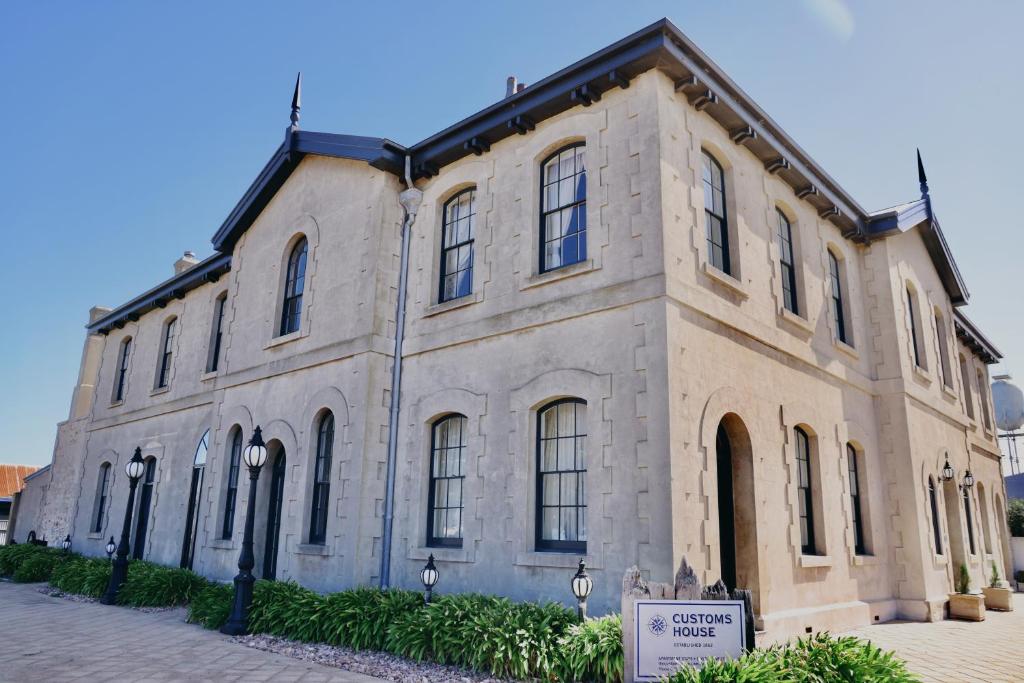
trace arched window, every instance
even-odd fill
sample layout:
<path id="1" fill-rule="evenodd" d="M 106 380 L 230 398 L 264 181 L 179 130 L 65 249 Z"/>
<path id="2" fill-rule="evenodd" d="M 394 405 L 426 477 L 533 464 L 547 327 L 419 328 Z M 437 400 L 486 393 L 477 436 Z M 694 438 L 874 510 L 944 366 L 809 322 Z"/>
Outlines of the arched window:
<path id="1" fill-rule="evenodd" d="M 177 318 L 171 318 L 164 325 L 157 377 L 156 388 L 163 388 L 168 386 L 172 364 L 172 358 Z"/>
<path id="2" fill-rule="evenodd" d="M 946 328 L 944 317 L 937 308 L 934 315 L 938 349 L 939 353 L 940 369 L 944 386 L 951 389 L 953 385 L 948 346 L 948 341 Z"/>
<path id="3" fill-rule="evenodd" d="M 314 463 L 312 501 L 309 540 L 310 544 L 324 544 L 326 540 L 331 466 L 335 427 L 333 413 L 327 411 L 321 418 L 318 425 L 316 454 Z"/>
<path id="4" fill-rule="evenodd" d="M 93 533 L 100 533 L 103 528 L 105 510 L 109 493 L 111 467 L 110 463 L 103 463 L 100 467 L 98 475 L 96 492 L 94 502 L 92 529 Z"/>
<path id="5" fill-rule="evenodd" d="M 783 212 L 777 208 L 777 234 L 780 256 L 780 268 L 781 272 L 784 304 L 785 308 L 795 314 L 799 315 L 799 306 L 797 294 L 797 285 L 791 224 Z"/>
<path id="6" fill-rule="evenodd" d="M 985 487 L 980 481 L 977 485 L 979 510 L 980 510 L 982 532 L 982 536 L 984 552 L 988 554 L 992 554 L 992 537 L 988 502 L 985 493 Z"/>
<path id="7" fill-rule="evenodd" d="M 222 344 L 224 319 L 227 294 L 225 292 L 216 299 L 215 302 L 213 321 L 211 329 L 211 338 L 209 356 L 207 367 L 207 372 L 215 372 L 219 369 Z"/>
<path id="8" fill-rule="evenodd" d="M 303 297 L 308 244 L 304 236 L 293 248 L 288 260 L 286 275 L 279 335 L 285 335 L 298 331 L 301 326 L 302 296 Z"/>
<path id="9" fill-rule="evenodd" d="M 802 428 L 796 426 L 794 430 L 795 436 L 796 456 L 798 471 L 798 495 L 801 547 L 802 553 L 810 555 L 816 554 L 815 521 L 814 499 L 812 485 L 812 468 L 809 437 Z"/>
<path id="10" fill-rule="evenodd" d="M 475 216 L 475 188 L 469 188 L 452 197 L 444 206 L 442 234 L 439 301 L 444 302 L 468 295 L 472 292 L 472 278 L 474 254 Z"/>
<path id="11" fill-rule="evenodd" d="M 540 271 L 545 272 L 585 260 L 587 255 L 586 234 L 587 225 L 586 212 L 586 189 L 585 144 L 581 142 L 563 148 L 548 157 L 542 164 L 541 184 Z"/>
<path id="12" fill-rule="evenodd" d="M 432 428 L 431 459 L 428 498 L 427 545 L 433 547 L 462 547 L 463 488 L 465 473 L 466 430 L 467 420 L 464 416 L 455 414 L 444 417 L 436 421 Z"/>
<path id="13" fill-rule="evenodd" d="M 132 557 L 139 560 L 143 559 L 155 483 L 156 461 L 155 457 L 148 457 L 145 462 L 144 476 L 140 488 L 136 526 L 132 551 Z"/>
<path id="14" fill-rule="evenodd" d="M 965 518 L 967 529 L 969 550 L 972 555 L 976 553 L 976 548 L 974 528 L 973 518 L 969 495 L 970 491 L 970 487 L 962 486 L 962 497 L 965 514 Z"/>
<path id="15" fill-rule="evenodd" d="M 991 430 L 992 426 L 987 391 L 987 382 L 984 373 L 979 368 L 976 373 L 978 392 L 978 398 L 982 413 L 983 423 L 986 430 Z"/>
<path id="16" fill-rule="evenodd" d="M 720 164 L 706 151 L 702 151 L 703 169 L 704 199 L 706 226 L 707 256 L 709 263 L 720 271 L 731 274 L 729 235 L 725 202 L 725 192 L 724 173 Z"/>
<path id="17" fill-rule="evenodd" d="M 930 475 L 928 481 L 928 491 L 932 522 L 933 535 L 936 553 L 940 555 L 944 554 L 938 507 L 936 490 L 934 480 Z"/>
<path id="18" fill-rule="evenodd" d="M 846 314 L 842 273 L 840 262 L 834 252 L 828 250 L 829 273 L 832 311 L 835 328 L 836 337 L 839 341 L 852 346 L 852 337 L 848 332 Z"/>
<path id="19" fill-rule="evenodd" d="M 198 526 L 197 522 L 201 503 L 201 498 L 205 467 L 209 446 L 209 430 L 207 430 L 201 438 L 195 452 L 192 472 L 180 566 L 187 569 L 192 569 L 194 559 Z"/>
<path id="20" fill-rule="evenodd" d="M 549 404 L 538 411 L 537 440 L 537 489 L 536 548 L 542 550 L 582 553 L 586 553 L 586 460 L 585 448 L 587 403 L 579 399 L 565 399 Z"/>
<path id="21" fill-rule="evenodd" d="M 239 471 L 241 459 L 243 437 L 241 429 L 236 427 L 232 433 L 229 457 L 227 487 L 226 485 L 222 535 L 222 539 L 228 539 L 232 537 L 236 505 Z"/>
<path id="22" fill-rule="evenodd" d="M 855 555 L 867 555 L 867 550 L 865 538 L 861 497 L 861 486 L 859 461 L 859 454 L 852 444 L 847 443 L 848 470 L 851 501 L 851 508 L 855 547 Z"/>
<path id="23" fill-rule="evenodd" d="M 921 342 L 921 335 L 918 323 L 919 317 L 917 309 L 917 303 L 913 289 L 908 285 L 906 289 L 907 313 L 908 314 L 914 360 L 917 367 L 925 369 L 926 365 Z"/>
<path id="24" fill-rule="evenodd" d="M 968 364 L 965 356 L 961 354 L 959 358 L 965 409 L 967 414 L 971 419 L 975 418 L 972 390 L 971 387 L 971 379 L 968 368 Z"/>
<path id="25" fill-rule="evenodd" d="M 127 336 L 120 344 L 117 369 L 114 385 L 113 398 L 113 402 L 119 402 L 124 399 L 129 360 L 131 348 L 132 338 Z"/>

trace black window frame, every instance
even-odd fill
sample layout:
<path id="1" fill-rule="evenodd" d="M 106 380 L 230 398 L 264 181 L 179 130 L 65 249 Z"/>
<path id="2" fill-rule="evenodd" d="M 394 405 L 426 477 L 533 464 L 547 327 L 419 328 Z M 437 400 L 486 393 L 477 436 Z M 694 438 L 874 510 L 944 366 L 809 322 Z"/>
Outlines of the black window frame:
<path id="1" fill-rule="evenodd" d="M 586 424 L 580 425 L 578 406 L 587 407 L 587 401 L 572 397 L 557 400 L 546 404 L 537 410 L 536 425 L 536 490 L 535 515 L 535 547 L 537 551 L 585 554 L 587 549 L 586 530 L 586 514 L 587 510 L 586 483 L 587 472 L 586 461 Z M 576 517 L 576 540 L 544 539 L 544 509 L 552 507 L 558 510 L 559 520 L 558 529 L 562 528 L 561 519 L 562 509 L 574 509 Z M 557 432 L 558 407 L 567 404 L 574 404 L 574 422 L 572 435 L 562 435 Z M 562 440 L 573 440 L 573 469 L 563 469 L 558 466 L 558 442 Z M 562 488 L 561 481 L 563 475 L 572 475 L 576 478 L 575 494 L 576 504 L 561 505 Z M 545 478 L 555 476 L 558 488 L 558 504 L 546 506 L 544 495 Z M 545 470 L 543 466 L 544 442 L 556 440 L 555 469 Z M 555 410 L 556 430 L 554 437 L 544 437 L 542 428 L 545 414 Z M 576 446 L 582 441 L 583 445 L 581 458 Z M 582 525 L 583 533 L 579 533 Z M 581 461 L 584 467 L 579 467 Z"/>
<path id="2" fill-rule="evenodd" d="M 830 296 L 832 301 L 834 322 L 836 333 L 836 338 L 842 343 L 852 346 L 847 330 L 847 324 L 845 308 L 845 296 L 843 291 L 842 270 L 839 259 L 830 248 L 827 252 L 829 261 L 829 272 L 831 283 L 831 291 Z"/>
<path id="3" fill-rule="evenodd" d="M 802 427 L 794 427 L 798 482 L 798 502 L 803 504 L 803 510 L 798 510 L 798 516 L 800 524 L 801 544 L 801 552 L 805 555 L 817 555 L 817 549 L 814 526 L 815 522 L 812 458 L 810 436 Z"/>
<path id="4" fill-rule="evenodd" d="M 866 537 L 864 532 L 862 503 L 859 454 L 856 448 L 851 444 L 847 442 L 848 471 L 850 482 L 850 492 L 852 519 L 854 534 L 854 549 L 856 555 L 867 555 Z"/>
<path id="5" fill-rule="evenodd" d="M 136 513 L 135 532 L 131 550 L 131 558 L 142 561 L 145 553 L 146 536 L 148 535 L 152 504 L 155 487 L 156 457 L 151 456 L 145 459 L 143 477 L 139 484 L 138 509 Z"/>
<path id="6" fill-rule="evenodd" d="M 988 397 L 986 390 L 987 384 L 987 379 L 984 372 L 979 368 L 975 366 L 976 379 L 978 390 L 978 400 L 982 415 L 983 426 L 987 431 L 991 431 L 992 427 L 992 419 Z"/>
<path id="7" fill-rule="evenodd" d="M 777 236 L 779 244 L 779 257 L 782 280 L 783 298 L 783 304 L 785 309 L 796 315 L 800 315 L 800 309 L 797 285 L 796 268 L 791 223 L 783 211 L 776 206 L 777 220 Z"/>
<path id="8" fill-rule="evenodd" d="M 468 423 L 466 416 L 456 413 L 443 415 L 431 425 L 431 452 L 429 465 L 426 543 L 428 547 L 463 548 L 464 523 L 466 438 Z M 456 510 L 458 515 L 458 536 L 438 535 L 434 519 L 437 513 L 443 510 L 445 518 L 445 530 L 448 526 L 449 516 Z M 458 421 L 458 442 L 453 446 L 451 442 L 451 423 Z M 438 505 L 437 489 L 440 482 L 444 482 L 444 505 Z M 451 505 L 451 494 L 453 485 L 458 487 L 458 505 Z M 444 425 L 448 425 L 446 431 L 447 438 L 442 446 L 438 440 L 439 433 Z M 450 466 L 452 462 L 451 455 L 454 451 L 456 455 L 457 470 L 453 475 Z M 444 458 L 444 470 L 443 474 L 438 470 L 439 456 L 443 451 Z"/>
<path id="9" fill-rule="evenodd" d="M 970 487 L 962 486 L 962 495 L 968 538 L 969 551 L 971 555 L 977 555 L 977 549 L 974 528 L 973 517 L 970 499 Z"/>
<path id="10" fill-rule="evenodd" d="M 586 261 L 587 257 L 587 172 L 585 160 L 586 141 L 579 141 L 561 147 L 543 160 L 540 165 L 540 224 L 539 273 L 545 273 Z M 565 233 L 550 239 L 547 233 L 548 216 L 559 215 L 566 211 L 575 212 L 577 229 L 572 233 Z M 560 192 L 557 207 L 547 208 L 547 188 L 552 185 L 557 185 L 570 178 L 575 178 L 582 176 L 582 182 L 576 180 L 573 184 L 573 200 L 567 203 L 561 203 Z M 564 178 L 560 176 L 552 182 L 548 182 L 546 171 L 549 164 L 572 149 L 574 162 L 572 175 Z M 559 242 L 560 250 L 569 239 L 576 239 L 576 253 L 575 260 L 565 260 L 564 253 L 560 251 L 560 259 L 558 265 L 551 265 L 547 258 L 547 244 Z M 579 159 L 583 159 L 583 169 L 579 170 L 576 165 Z M 582 154 L 578 153 L 579 148 L 584 150 Z M 582 184 L 582 194 L 580 190 Z"/>
<path id="11" fill-rule="evenodd" d="M 283 336 L 297 332 L 301 329 L 302 303 L 304 293 L 306 272 L 308 256 L 308 240 L 304 235 L 295 244 L 289 254 L 286 269 L 282 302 L 281 317 L 279 327 L 279 336 Z"/>
<path id="12" fill-rule="evenodd" d="M 242 429 L 237 428 L 232 432 L 229 454 L 229 464 L 227 484 L 225 494 L 224 514 L 221 538 L 225 540 L 231 539 L 233 534 L 233 527 L 236 508 L 239 472 L 241 464 L 241 457 L 243 445 Z"/>
<path id="13" fill-rule="evenodd" d="M 103 462 L 100 467 L 96 497 L 96 508 L 92 528 L 93 533 L 101 533 L 103 526 L 105 509 L 109 495 L 110 475 L 112 470 L 111 463 Z"/>
<path id="14" fill-rule="evenodd" d="M 935 551 L 937 555 L 944 555 L 944 551 L 937 499 L 937 495 L 935 483 L 933 478 L 929 475 L 928 482 L 928 488 L 929 498 L 932 520 L 933 537 L 935 545 Z"/>
<path id="15" fill-rule="evenodd" d="M 335 419 L 332 411 L 327 411 L 320 417 L 317 427 L 317 442 L 314 462 L 309 535 L 309 543 L 313 545 L 322 545 L 326 543 L 326 534 L 329 511 L 330 480 L 335 434 Z"/>
<path id="16" fill-rule="evenodd" d="M 907 306 L 910 325 L 911 338 L 914 361 L 916 366 L 921 369 L 926 369 L 919 342 L 919 336 L 917 308 L 913 290 L 908 285 L 906 288 Z"/>
<path id="17" fill-rule="evenodd" d="M 222 346 L 223 328 L 227 294 L 223 292 L 215 301 L 215 307 L 212 340 L 212 346 L 209 364 L 208 363 L 207 372 L 217 372 L 219 368 L 219 363 Z"/>
<path id="18" fill-rule="evenodd" d="M 128 363 L 130 356 L 132 341 L 132 337 L 129 336 L 122 340 L 119 351 L 119 357 L 118 368 L 115 381 L 114 402 L 119 402 L 124 400 L 124 395 L 128 369 Z"/>
<path id="19" fill-rule="evenodd" d="M 165 388 L 169 386 L 170 373 L 173 359 L 173 346 L 178 318 L 172 317 L 164 323 L 162 339 L 162 349 L 160 359 L 160 364 L 157 378 L 156 389 Z"/>
<path id="20" fill-rule="evenodd" d="M 948 388 L 952 389 L 953 383 L 951 360 L 949 355 L 948 340 L 948 333 L 946 327 L 945 316 L 936 308 L 933 314 L 936 332 L 936 337 L 939 355 L 939 369 L 943 385 Z"/>
<path id="21" fill-rule="evenodd" d="M 706 240 L 707 262 L 720 271 L 729 275 L 733 275 L 730 249 L 730 241 L 727 206 L 727 189 L 724 169 L 715 156 L 705 149 L 702 149 L 702 179 L 704 191 L 705 231 Z M 716 221 L 719 229 L 718 242 L 715 238 L 713 227 Z M 720 212 L 716 211 L 715 205 L 716 193 L 720 198 Z M 720 182 L 720 187 L 715 186 L 715 171 L 717 171 Z M 720 258 L 715 257 L 720 253 Z"/>
<path id="22" fill-rule="evenodd" d="M 471 295 L 473 291 L 473 270 L 475 255 L 474 251 L 475 245 L 476 186 L 459 191 L 445 202 L 442 215 L 442 222 L 439 277 L 438 302 L 443 303 Z M 462 248 L 468 251 L 468 264 L 463 268 L 458 258 Z M 459 240 L 459 224 L 466 220 L 466 239 Z M 469 214 L 464 216 L 461 212 L 462 200 L 468 195 Z M 454 278 L 454 290 L 450 297 L 447 293 L 446 281 L 450 278 Z M 448 257 L 454 252 L 456 261 L 454 271 L 449 270 Z M 461 291 L 462 277 L 468 278 L 468 289 Z M 454 235 L 451 245 L 448 238 Z"/>

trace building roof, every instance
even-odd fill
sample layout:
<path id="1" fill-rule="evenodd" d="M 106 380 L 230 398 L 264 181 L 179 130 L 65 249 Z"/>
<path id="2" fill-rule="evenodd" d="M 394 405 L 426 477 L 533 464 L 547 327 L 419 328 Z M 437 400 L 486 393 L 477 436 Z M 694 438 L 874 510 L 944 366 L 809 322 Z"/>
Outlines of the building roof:
<path id="1" fill-rule="evenodd" d="M 957 337 L 986 363 L 991 365 L 996 363 L 1003 358 L 1001 353 L 981 332 L 970 319 L 959 310 L 954 310 L 954 323 Z"/>
<path id="2" fill-rule="evenodd" d="M 0 500 L 10 500 L 14 494 L 21 490 L 24 486 L 24 482 L 25 478 L 38 470 L 36 466 L 0 464 Z"/>
<path id="3" fill-rule="evenodd" d="M 404 156 L 411 159 L 414 178 L 432 177 L 444 166 L 471 154 L 483 155 L 497 142 L 514 134 L 528 135 L 537 123 L 576 106 L 589 106 L 610 89 L 628 88 L 632 79 L 654 68 L 666 74 L 689 102 L 715 119 L 738 145 L 743 145 L 762 162 L 767 170 L 791 186 L 799 198 L 809 203 L 822 219 L 832 222 L 850 239 L 865 242 L 919 226 L 929 254 L 954 305 L 963 305 L 969 296 L 929 205 L 917 201 L 870 214 L 671 21 L 664 18 L 406 148 L 387 139 L 303 131 L 290 127 L 283 142 L 211 239 L 215 250 L 226 256 L 306 154 L 359 160 L 402 177 Z M 145 295 L 88 325 L 91 330 L 104 332 L 154 305 Z M 161 287 L 174 289 L 178 283 L 170 280 Z"/>

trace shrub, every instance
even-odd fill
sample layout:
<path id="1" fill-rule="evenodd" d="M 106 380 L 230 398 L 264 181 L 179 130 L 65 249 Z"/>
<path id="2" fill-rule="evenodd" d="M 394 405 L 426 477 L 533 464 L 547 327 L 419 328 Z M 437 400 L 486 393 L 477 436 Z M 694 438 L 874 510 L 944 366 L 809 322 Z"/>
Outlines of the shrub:
<path id="1" fill-rule="evenodd" d="M 955 584 L 957 593 L 962 594 L 970 594 L 970 574 L 965 564 L 961 564 L 958 571 Z"/>
<path id="2" fill-rule="evenodd" d="M 48 548 L 41 546 L 32 545 L 27 544 L 9 545 L 0 546 L 0 576 L 11 576 L 17 571 L 18 567 L 30 557 L 40 554 L 50 552 Z"/>
<path id="3" fill-rule="evenodd" d="M 29 554 L 19 565 L 11 576 L 15 582 L 30 583 L 48 581 L 54 568 L 69 557 L 58 551 L 42 548 L 42 552 Z"/>
<path id="4" fill-rule="evenodd" d="M 129 566 L 127 579 L 118 594 L 117 600 L 118 604 L 140 607 L 154 607 L 184 605 L 191 601 L 193 595 L 207 585 L 207 581 L 190 570 L 164 566 L 142 561 L 134 561 Z"/>
<path id="5" fill-rule="evenodd" d="M 195 593 L 189 605 L 187 620 L 192 623 L 198 623 L 208 629 L 219 629 L 227 620 L 230 614 L 233 596 L 233 588 L 231 584 L 210 583 Z"/>
<path id="6" fill-rule="evenodd" d="M 112 567 L 109 560 L 76 556 L 55 567 L 50 577 L 50 585 L 66 593 L 78 594 L 96 598 L 101 596 L 109 583 Z"/>
<path id="7" fill-rule="evenodd" d="M 1013 537 L 1024 537 L 1024 500 L 1020 499 L 1010 499 L 1007 511 L 1007 522 Z"/>
<path id="8" fill-rule="evenodd" d="M 559 640 L 559 647 L 561 651 L 561 662 L 559 676 L 562 680 L 591 681 L 602 683 L 617 683 L 622 680 L 624 673 L 624 655 L 622 646 L 621 617 L 618 613 L 572 625 Z"/>
<path id="9" fill-rule="evenodd" d="M 1001 578 L 996 562 L 992 560 L 991 565 L 992 570 L 990 578 L 990 587 L 998 587 L 1001 582 Z"/>
<path id="10" fill-rule="evenodd" d="M 249 615 L 249 628 L 251 632 L 282 636 L 305 642 L 315 642 L 323 640 L 319 629 L 324 597 L 291 581 L 285 582 L 257 581 L 254 587 L 254 594 Z"/>

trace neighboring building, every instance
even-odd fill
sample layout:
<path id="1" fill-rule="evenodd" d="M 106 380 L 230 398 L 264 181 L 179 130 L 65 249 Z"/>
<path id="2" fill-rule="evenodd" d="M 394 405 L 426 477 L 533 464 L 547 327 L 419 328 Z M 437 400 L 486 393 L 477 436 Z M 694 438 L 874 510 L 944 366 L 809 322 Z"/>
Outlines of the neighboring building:
<path id="1" fill-rule="evenodd" d="M 15 504 L 15 498 L 24 486 L 25 478 L 37 470 L 35 466 L 0 464 L 0 545 L 5 545 L 9 536 L 13 509 Z"/>
<path id="2" fill-rule="evenodd" d="M 58 427 L 53 465 L 35 518 L 39 530 L 96 556 L 120 527 L 128 489 L 123 466 L 138 445 L 147 459 L 131 541 L 133 554 L 226 580 L 236 571 L 248 487 L 239 453 L 260 424 L 271 455 L 259 481 L 256 527 L 257 573 L 327 590 L 380 582 L 386 541 L 389 442 L 396 448 L 390 584 L 414 588 L 429 553 L 441 572 L 439 591 L 493 591 L 519 599 L 569 600 L 569 578 L 582 555 L 595 578 L 592 611 L 616 610 L 624 570 L 638 564 L 653 580 L 669 581 L 684 555 L 708 583 L 718 578 L 753 591 L 758 626 L 773 637 L 899 618 L 941 619 L 957 567 L 966 563 L 979 587 L 992 560 L 1008 567 L 1004 496 L 986 369 L 1000 354 L 962 313 L 968 293 L 942 236 L 920 169 L 921 199 L 875 213 L 864 209 L 670 22 L 661 21 L 519 92 L 409 148 L 384 139 L 301 131 L 295 125 L 214 237 L 214 256 L 179 259 L 172 278 L 115 309 L 93 308 L 69 419 Z M 423 198 L 411 229 L 400 393 L 392 394 L 404 212 L 417 193 L 402 194 L 406 159 Z M 392 398 L 398 398 L 397 435 L 388 433 Z M 977 484 L 958 489 L 968 468 Z M 947 459 L 955 477 L 940 480 Z"/>

